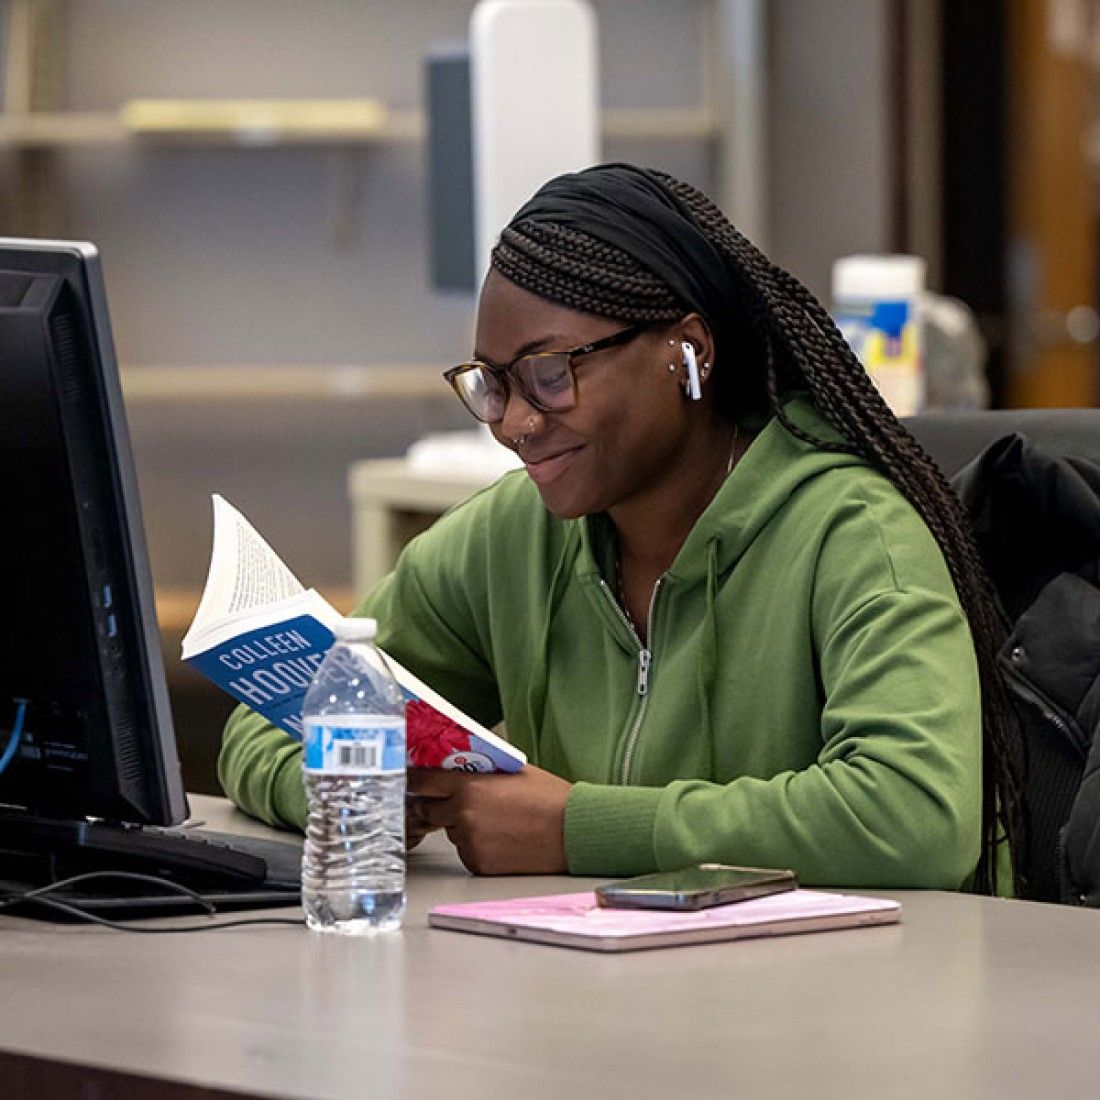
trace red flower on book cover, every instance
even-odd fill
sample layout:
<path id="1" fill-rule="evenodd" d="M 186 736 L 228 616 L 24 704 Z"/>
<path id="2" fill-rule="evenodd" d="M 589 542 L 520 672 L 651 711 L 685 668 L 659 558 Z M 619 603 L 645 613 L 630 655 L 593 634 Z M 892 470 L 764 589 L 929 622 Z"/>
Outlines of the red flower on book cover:
<path id="1" fill-rule="evenodd" d="M 470 750 L 470 736 L 468 732 L 421 699 L 407 702 L 406 710 L 408 763 L 414 767 L 439 768 L 452 753 Z"/>

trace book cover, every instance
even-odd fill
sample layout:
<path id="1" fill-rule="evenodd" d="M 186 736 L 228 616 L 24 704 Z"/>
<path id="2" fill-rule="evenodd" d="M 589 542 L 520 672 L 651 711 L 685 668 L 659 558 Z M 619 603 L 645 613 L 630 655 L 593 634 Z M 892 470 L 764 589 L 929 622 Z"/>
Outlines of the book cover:
<path id="1" fill-rule="evenodd" d="M 303 587 L 261 536 L 235 508 L 215 493 L 213 546 L 207 581 L 195 618 L 183 642 L 181 658 L 217 685 L 299 740 L 302 736 L 301 704 L 313 675 L 334 640 L 333 626 L 342 617 L 318 592 Z M 527 762 L 524 754 L 456 708 L 388 654 L 383 653 L 406 699 L 408 766 L 477 771 L 517 771 Z"/>
<path id="2" fill-rule="evenodd" d="M 429 910 L 429 925 L 433 927 L 598 951 L 623 951 L 896 923 L 901 919 L 901 905 L 896 900 L 799 889 L 695 911 L 605 908 L 600 906 L 593 891 L 444 905 Z"/>

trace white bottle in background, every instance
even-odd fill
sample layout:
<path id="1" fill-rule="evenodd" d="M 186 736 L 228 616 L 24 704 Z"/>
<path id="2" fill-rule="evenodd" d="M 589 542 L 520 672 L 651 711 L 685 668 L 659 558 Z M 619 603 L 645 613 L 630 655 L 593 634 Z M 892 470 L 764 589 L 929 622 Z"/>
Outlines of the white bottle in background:
<path id="1" fill-rule="evenodd" d="M 359 935 L 398 928 L 405 911 L 404 807 L 406 779 L 406 725 L 404 696 L 374 642 L 376 623 L 374 619 L 350 618 L 335 627 L 336 641 L 317 670 L 303 702 L 304 750 L 303 770 L 309 805 L 302 866 L 302 903 L 310 929 Z"/>
<path id="2" fill-rule="evenodd" d="M 925 381 L 923 372 L 920 303 L 924 289 L 926 265 L 921 257 L 906 255 L 857 255 L 839 258 L 833 266 L 833 313 L 839 328 L 857 355 L 892 411 L 899 417 L 913 415 L 921 410 L 925 402 Z"/>

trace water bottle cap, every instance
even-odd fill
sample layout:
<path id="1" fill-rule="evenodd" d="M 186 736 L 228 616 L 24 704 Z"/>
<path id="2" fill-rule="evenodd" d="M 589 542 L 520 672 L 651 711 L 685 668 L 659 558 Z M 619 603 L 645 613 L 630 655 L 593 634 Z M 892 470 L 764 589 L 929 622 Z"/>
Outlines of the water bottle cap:
<path id="1" fill-rule="evenodd" d="M 336 639 L 342 641 L 369 641 L 375 638 L 377 630 L 377 622 L 374 618 L 360 617 L 345 617 L 333 626 L 333 633 Z"/>

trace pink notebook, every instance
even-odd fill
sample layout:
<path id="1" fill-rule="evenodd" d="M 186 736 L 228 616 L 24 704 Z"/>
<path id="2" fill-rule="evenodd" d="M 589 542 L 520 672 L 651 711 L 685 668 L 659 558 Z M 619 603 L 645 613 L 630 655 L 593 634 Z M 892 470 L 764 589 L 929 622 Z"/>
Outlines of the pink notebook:
<path id="1" fill-rule="evenodd" d="M 602 908 L 590 892 L 436 906 L 429 913 L 428 922 L 433 927 L 599 951 L 622 951 L 886 924 L 901 921 L 901 904 L 894 900 L 797 889 L 760 898 L 692 912 Z"/>

